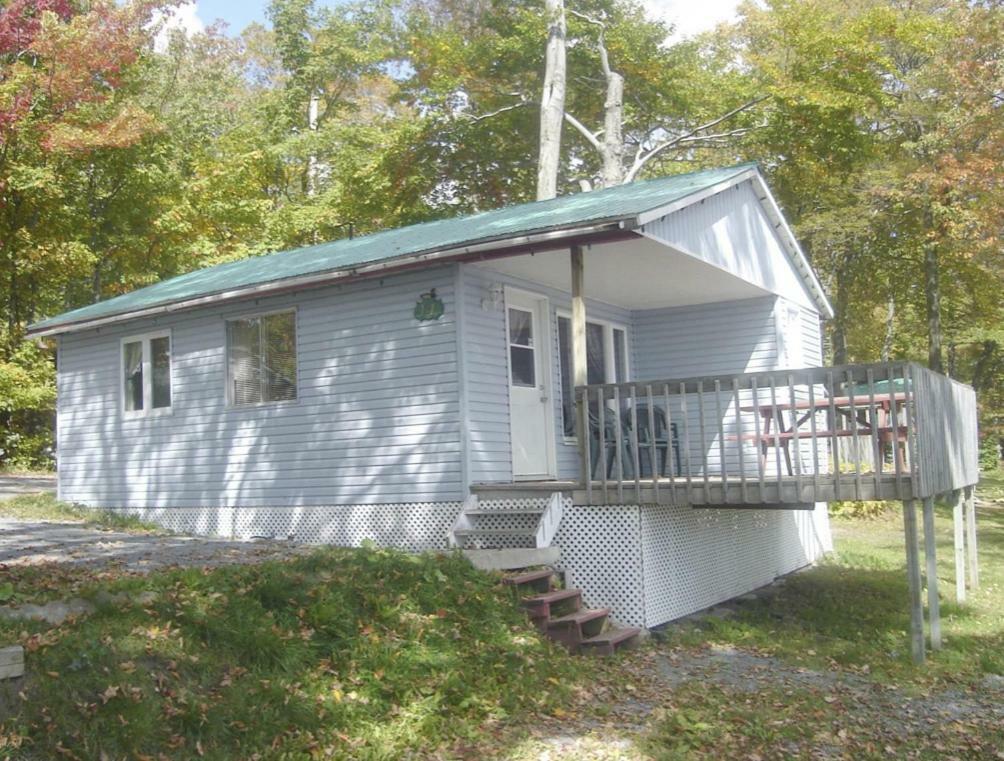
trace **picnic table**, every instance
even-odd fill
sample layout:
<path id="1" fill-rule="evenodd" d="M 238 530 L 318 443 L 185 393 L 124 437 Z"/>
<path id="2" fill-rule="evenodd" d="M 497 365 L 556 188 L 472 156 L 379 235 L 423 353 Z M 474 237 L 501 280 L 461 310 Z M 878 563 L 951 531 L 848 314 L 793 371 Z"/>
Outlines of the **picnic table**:
<path id="1" fill-rule="evenodd" d="M 766 468 L 768 451 L 773 446 L 783 450 L 788 474 L 793 475 L 790 447 L 791 442 L 799 439 L 806 440 L 834 439 L 838 437 L 873 436 L 883 451 L 877 453 L 875 468 L 880 470 L 883 461 L 879 458 L 887 446 L 893 445 L 897 472 L 905 472 L 905 448 L 908 428 L 898 422 L 898 413 L 907 398 L 906 392 L 880 393 L 855 393 L 843 396 L 782 402 L 770 401 L 740 407 L 740 411 L 758 413 L 762 422 L 759 433 L 728 437 L 732 440 L 752 441 L 758 444 L 761 468 Z M 850 424 L 848 428 L 838 427 L 836 417 L 828 419 L 830 429 L 801 430 L 818 412 L 830 410 L 847 419 Z"/>

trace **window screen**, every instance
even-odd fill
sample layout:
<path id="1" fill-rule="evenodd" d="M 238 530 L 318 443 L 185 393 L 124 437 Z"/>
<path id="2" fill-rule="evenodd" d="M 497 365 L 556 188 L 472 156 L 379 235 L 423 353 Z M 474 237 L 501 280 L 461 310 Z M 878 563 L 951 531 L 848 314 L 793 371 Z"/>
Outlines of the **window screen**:
<path id="1" fill-rule="evenodd" d="M 292 400 L 297 398 L 297 366 L 295 312 L 285 312 L 228 321 L 228 365 L 230 401 L 234 406 Z"/>

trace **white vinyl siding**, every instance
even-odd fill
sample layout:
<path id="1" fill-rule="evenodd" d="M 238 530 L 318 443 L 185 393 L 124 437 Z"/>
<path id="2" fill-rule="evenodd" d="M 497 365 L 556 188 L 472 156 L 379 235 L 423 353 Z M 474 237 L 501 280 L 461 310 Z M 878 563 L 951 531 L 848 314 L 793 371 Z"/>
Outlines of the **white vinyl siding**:
<path id="1" fill-rule="evenodd" d="M 455 270 L 448 265 L 389 277 L 176 313 L 167 316 L 61 336 L 59 349 L 58 444 L 60 490 L 66 500 L 102 507 L 188 507 L 338 505 L 448 501 L 462 499 L 462 490 L 454 297 Z M 226 321 L 294 308 L 297 312 L 298 396 L 296 403 L 227 407 Z M 172 414 L 148 420 L 117 416 L 120 338 L 170 325 L 173 355 Z M 420 322 L 413 315 L 418 297 L 435 287 L 446 311 L 439 320 Z M 268 533 L 263 525 L 253 533 Z"/>

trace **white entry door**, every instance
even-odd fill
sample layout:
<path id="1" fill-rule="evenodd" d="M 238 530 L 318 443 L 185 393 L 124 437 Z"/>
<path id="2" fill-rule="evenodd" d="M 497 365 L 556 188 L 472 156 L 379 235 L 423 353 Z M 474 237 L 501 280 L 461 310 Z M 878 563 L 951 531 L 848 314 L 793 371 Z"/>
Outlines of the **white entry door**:
<path id="1" fill-rule="evenodd" d="M 519 480 L 555 478 L 554 423 L 555 418 L 550 367 L 550 335 L 548 301 L 545 297 L 520 291 L 506 290 L 506 321 L 508 349 L 513 478 Z"/>

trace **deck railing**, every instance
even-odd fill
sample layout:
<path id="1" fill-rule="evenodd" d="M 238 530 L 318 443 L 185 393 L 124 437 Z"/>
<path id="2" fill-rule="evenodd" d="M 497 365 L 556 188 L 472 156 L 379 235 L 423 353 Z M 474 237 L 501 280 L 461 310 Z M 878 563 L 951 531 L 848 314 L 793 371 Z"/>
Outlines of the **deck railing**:
<path id="1" fill-rule="evenodd" d="M 972 389 L 913 363 L 892 363 L 786 370 L 703 377 L 589 385 L 576 388 L 589 430 L 577 432 L 588 502 L 610 504 L 626 501 L 719 505 L 791 505 L 833 500 L 908 499 L 930 496 L 975 483 L 977 475 L 975 394 Z"/>

